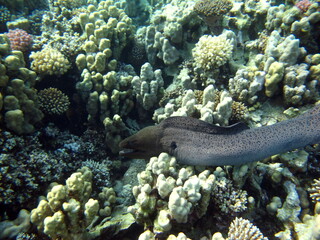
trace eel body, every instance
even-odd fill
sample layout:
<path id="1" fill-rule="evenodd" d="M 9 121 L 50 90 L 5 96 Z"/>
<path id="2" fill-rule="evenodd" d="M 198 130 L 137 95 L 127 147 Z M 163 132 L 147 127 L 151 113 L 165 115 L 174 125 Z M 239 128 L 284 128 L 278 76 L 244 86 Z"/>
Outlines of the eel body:
<path id="1" fill-rule="evenodd" d="M 209 124 L 200 120 L 188 117 L 171 117 L 162 121 L 160 124 L 144 128 L 135 134 L 123 140 L 120 144 L 121 151 L 120 155 L 132 158 L 142 158 L 146 159 L 153 156 L 157 156 L 162 152 L 166 152 L 176 157 L 179 163 L 191 165 L 203 165 L 207 166 L 230 165 L 238 165 L 254 161 L 258 161 L 273 155 L 320 142 L 320 105 L 318 105 L 301 116 L 271 125 L 257 128 L 248 128 L 245 124 L 240 123 L 227 127 L 221 127 Z"/>

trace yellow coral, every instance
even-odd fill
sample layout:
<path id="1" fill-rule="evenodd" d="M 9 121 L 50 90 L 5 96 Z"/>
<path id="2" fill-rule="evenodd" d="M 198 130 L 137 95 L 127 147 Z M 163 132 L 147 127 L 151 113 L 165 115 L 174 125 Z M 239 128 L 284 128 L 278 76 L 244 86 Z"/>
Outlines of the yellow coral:
<path id="1" fill-rule="evenodd" d="M 192 52 L 195 62 L 196 67 L 199 67 L 205 70 L 209 70 L 220 67 L 226 63 L 230 58 L 232 54 L 233 46 L 230 39 L 226 39 L 223 35 L 215 36 L 207 35 L 203 35 L 199 40 L 195 47 L 193 48 Z"/>
<path id="2" fill-rule="evenodd" d="M 70 67 L 70 63 L 69 62 L 62 53 L 61 54 L 58 50 L 51 48 L 45 48 L 40 51 L 31 53 L 30 58 L 33 59 L 33 60 L 31 64 L 31 68 L 38 73 L 42 74 L 53 75 L 61 75 L 67 72 Z"/>

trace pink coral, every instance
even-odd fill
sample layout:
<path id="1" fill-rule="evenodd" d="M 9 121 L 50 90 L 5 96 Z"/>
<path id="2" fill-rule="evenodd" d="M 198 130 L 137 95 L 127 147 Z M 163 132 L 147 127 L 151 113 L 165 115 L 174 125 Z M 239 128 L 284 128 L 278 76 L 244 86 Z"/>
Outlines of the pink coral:
<path id="1" fill-rule="evenodd" d="M 313 4 L 308 0 L 302 0 L 298 1 L 295 5 L 300 11 L 304 13 L 305 12 L 309 9 L 308 8 Z"/>
<path id="2" fill-rule="evenodd" d="M 9 32 L 5 34 L 8 36 L 12 50 L 14 50 L 25 51 L 29 49 L 33 41 L 32 36 L 25 31 L 21 29 L 16 29 L 12 30 L 9 30 Z"/>

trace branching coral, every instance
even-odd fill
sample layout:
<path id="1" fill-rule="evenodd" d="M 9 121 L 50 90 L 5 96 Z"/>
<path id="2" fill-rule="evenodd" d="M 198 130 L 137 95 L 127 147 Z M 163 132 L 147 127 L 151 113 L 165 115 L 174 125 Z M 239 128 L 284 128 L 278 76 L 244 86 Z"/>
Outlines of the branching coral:
<path id="1" fill-rule="evenodd" d="M 53 115 L 60 115 L 67 111 L 70 104 L 68 96 L 63 93 L 63 92 L 56 88 L 49 88 L 41 90 L 38 94 L 38 98 L 40 107 L 42 111 L 48 114 Z"/>
<path id="2" fill-rule="evenodd" d="M 223 178 L 217 180 L 215 185 L 214 186 L 213 195 L 214 203 L 220 208 L 222 212 L 227 213 L 232 213 L 243 212 L 247 207 L 246 208 L 247 198 L 247 192 L 242 190 L 235 189 L 232 183 L 229 179 Z"/>
<path id="3" fill-rule="evenodd" d="M 263 236 L 263 235 L 258 228 L 247 220 L 242 218 L 235 218 L 235 219 L 231 224 L 229 230 L 228 236 L 228 240 L 267 240 L 267 238 Z"/>
<path id="4" fill-rule="evenodd" d="M 205 35 L 200 38 L 198 42 L 192 51 L 195 63 L 195 66 L 203 69 L 207 71 L 212 69 L 217 68 L 225 64 L 230 58 L 232 54 L 233 45 L 230 39 L 226 39 L 226 37 L 222 35 L 217 36 Z"/>

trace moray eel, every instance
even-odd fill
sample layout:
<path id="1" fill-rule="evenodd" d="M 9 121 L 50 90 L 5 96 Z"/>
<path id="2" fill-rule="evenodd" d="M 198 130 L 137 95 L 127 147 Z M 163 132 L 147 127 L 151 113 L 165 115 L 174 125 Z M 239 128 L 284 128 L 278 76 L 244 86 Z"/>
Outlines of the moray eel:
<path id="1" fill-rule="evenodd" d="M 175 156 L 179 163 L 191 165 L 217 166 L 222 165 L 238 165 L 250 162 L 262 160 L 267 157 L 305 146 L 309 144 L 320 143 L 320 105 L 318 105 L 301 116 L 271 125 L 257 128 L 248 128 L 245 124 L 241 123 L 226 127 L 215 126 L 200 120 L 188 117 L 171 117 L 162 121 L 160 124 L 147 127 L 120 142 L 120 155 L 131 158 L 140 158 L 147 159 L 153 156 L 157 156 L 162 152 L 166 152 L 173 156 Z"/>

